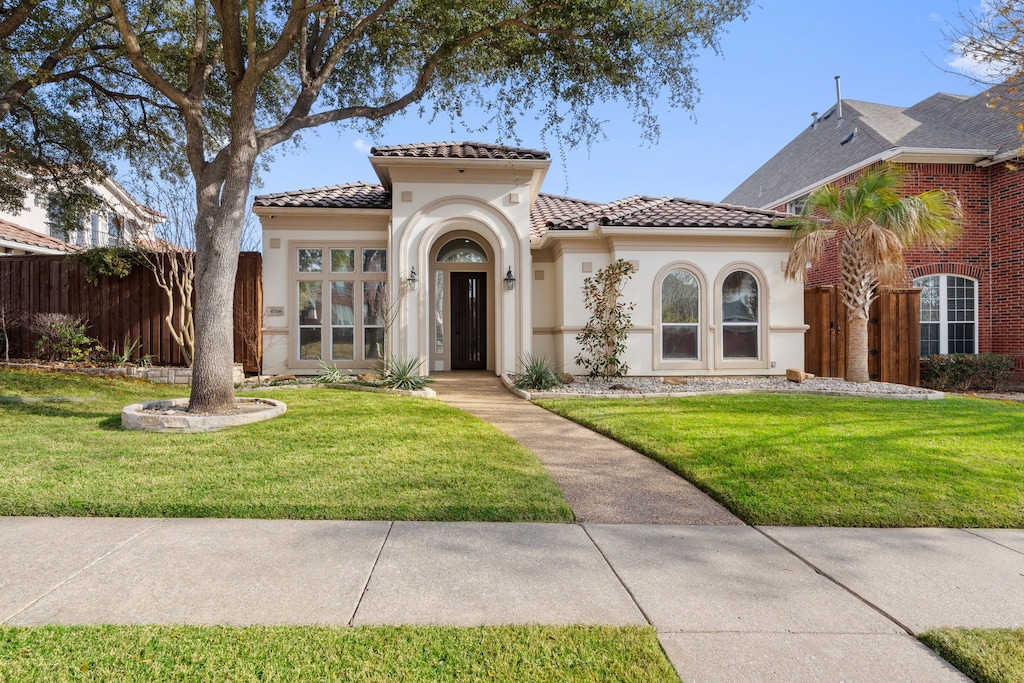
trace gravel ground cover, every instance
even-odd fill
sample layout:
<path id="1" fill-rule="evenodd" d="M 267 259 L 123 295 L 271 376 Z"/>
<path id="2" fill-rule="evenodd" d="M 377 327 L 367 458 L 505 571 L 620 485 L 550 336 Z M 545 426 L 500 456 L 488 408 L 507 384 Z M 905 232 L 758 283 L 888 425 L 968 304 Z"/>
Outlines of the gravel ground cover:
<path id="1" fill-rule="evenodd" d="M 810 378 L 803 382 L 792 382 L 783 377 L 738 377 L 696 377 L 674 378 L 647 377 L 625 377 L 608 380 L 576 377 L 574 381 L 543 393 L 543 396 L 560 395 L 596 395 L 619 396 L 655 394 L 723 393 L 761 392 L 776 393 L 812 393 L 917 397 L 926 398 L 941 396 L 941 393 L 924 388 L 881 382 L 856 383 L 834 378 Z"/>

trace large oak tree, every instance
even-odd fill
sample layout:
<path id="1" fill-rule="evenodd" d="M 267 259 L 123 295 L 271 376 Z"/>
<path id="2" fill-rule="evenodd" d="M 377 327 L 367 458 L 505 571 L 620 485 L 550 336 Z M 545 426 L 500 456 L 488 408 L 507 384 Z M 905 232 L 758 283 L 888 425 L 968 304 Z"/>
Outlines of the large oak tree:
<path id="1" fill-rule="evenodd" d="M 132 71 L 152 92 L 126 87 L 126 91 L 158 99 L 177 114 L 163 123 L 181 137 L 177 157 L 196 185 L 195 352 L 190 410 L 217 411 L 233 405 L 231 370 L 232 288 L 249 190 L 260 155 L 306 129 L 340 121 L 371 126 L 416 103 L 428 114 L 444 112 L 458 119 L 471 108 L 490 112 L 494 137 L 513 136 L 518 118 L 535 114 L 569 146 L 592 140 L 601 131 L 600 103 L 615 99 L 629 102 L 643 133 L 653 140 L 657 136 L 656 101 L 691 109 L 698 95 L 693 61 L 704 50 L 718 50 L 718 36 L 726 23 L 746 16 L 751 0 L 179 0 L 148 3 L 112 0 L 107 3 Z"/>

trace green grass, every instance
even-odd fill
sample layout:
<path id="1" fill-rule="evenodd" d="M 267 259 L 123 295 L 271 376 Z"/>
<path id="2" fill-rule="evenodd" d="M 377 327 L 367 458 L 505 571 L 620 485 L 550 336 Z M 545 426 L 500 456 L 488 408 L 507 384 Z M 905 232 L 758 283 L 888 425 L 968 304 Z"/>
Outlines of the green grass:
<path id="1" fill-rule="evenodd" d="M 749 524 L 902 527 L 1024 527 L 1024 405 L 966 398 L 920 401 L 777 395 L 741 395 L 649 400 L 623 399 L 566 399 L 537 401 L 543 407 L 591 427 L 657 460 L 701 487 Z"/>
<path id="2" fill-rule="evenodd" d="M 930 631 L 920 635 L 921 640 L 977 683 L 1024 683 L 1024 629 L 957 629 L 947 628 Z"/>
<path id="3" fill-rule="evenodd" d="M 120 425 L 120 408 L 137 401 L 186 395 L 183 389 L 148 383 L 33 371 L 0 369 L 0 515 L 34 515 L 518 521 L 571 521 L 573 515 L 555 483 L 533 455 L 490 425 L 434 400 L 328 389 L 277 390 L 255 393 L 285 401 L 289 412 L 274 420 L 208 434 L 165 434 L 124 431 Z M 26 402 L 24 398 L 56 396 L 78 400 Z"/>
<path id="4" fill-rule="evenodd" d="M 180 681 L 284 682 L 291 681 L 372 682 L 512 681 L 675 682 L 679 680 L 662 651 L 652 628 L 575 627 L 371 627 L 349 628 L 311 627 L 208 627 L 133 626 L 49 627 L 23 628 L 0 627 L 0 680 L 26 682 L 115 681 L 119 682 Z"/>

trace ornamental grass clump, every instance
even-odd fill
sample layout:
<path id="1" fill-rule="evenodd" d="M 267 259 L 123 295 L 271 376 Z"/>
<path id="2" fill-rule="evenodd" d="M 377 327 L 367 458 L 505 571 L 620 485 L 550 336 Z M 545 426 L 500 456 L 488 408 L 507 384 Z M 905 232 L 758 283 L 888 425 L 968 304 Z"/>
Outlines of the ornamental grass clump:
<path id="1" fill-rule="evenodd" d="M 432 383 L 434 379 L 418 374 L 421 361 L 415 358 L 400 358 L 392 356 L 380 364 L 379 371 L 381 378 L 379 385 L 390 389 L 415 391 L 423 389 L 427 384 Z"/>
<path id="2" fill-rule="evenodd" d="M 551 361 L 543 356 L 538 356 L 528 353 L 521 360 L 522 372 L 510 373 L 509 377 L 513 385 L 518 389 L 543 391 L 563 384 Z"/>

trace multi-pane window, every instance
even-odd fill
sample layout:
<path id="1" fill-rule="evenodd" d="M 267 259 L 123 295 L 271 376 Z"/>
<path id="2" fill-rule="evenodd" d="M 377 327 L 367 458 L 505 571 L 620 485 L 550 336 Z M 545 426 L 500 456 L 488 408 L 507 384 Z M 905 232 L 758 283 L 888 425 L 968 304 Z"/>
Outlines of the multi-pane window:
<path id="1" fill-rule="evenodd" d="M 922 357 L 934 354 L 963 353 L 977 353 L 977 282 L 969 278 L 953 275 L 931 275 L 914 279 L 914 286 L 921 288 L 920 323 L 920 353 Z"/>
<path id="2" fill-rule="evenodd" d="M 325 360 L 354 363 L 382 358 L 387 314 L 389 310 L 386 274 L 386 249 L 376 248 L 338 247 L 334 248 L 304 247 L 295 250 L 298 294 L 299 360 Z M 325 297 L 329 306 L 324 307 Z"/>
<path id="3" fill-rule="evenodd" d="M 759 287 L 756 279 L 751 273 L 744 271 L 734 271 L 725 278 L 722 287 L 722 358 L 734 358 L 755 359 L 759 357 Z"/>
<path id="4" fill-rule="evenodd" d="M 661 315 L 662 359 L 667 360 L 696 360 L 700 358 L 699 328 L 700 324 L 700 286 L 696 277 L 689 270 L 672 270 L 662 282 L 661 293 Z"/>

